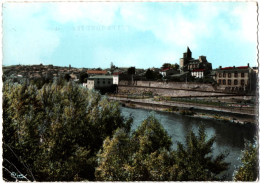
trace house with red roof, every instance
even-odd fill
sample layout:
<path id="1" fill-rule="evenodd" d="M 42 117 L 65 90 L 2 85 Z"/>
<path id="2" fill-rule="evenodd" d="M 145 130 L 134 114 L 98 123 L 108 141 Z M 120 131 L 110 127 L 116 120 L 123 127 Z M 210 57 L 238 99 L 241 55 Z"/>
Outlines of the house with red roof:
<path id="1" fill-rule="evenodd" d="M 246 66 L 242 66 L 234 67 L 236 66 L 230 67 L 223 67 L 222 69 L 221 65 L 218 69 L 215 70 L 215 79 L 218 84 L 219 89 L 220 89 L 233 92 L 242 91 L 251 91 L 255 89 L 256 85 L 256 72 L 248 65 Z"/>

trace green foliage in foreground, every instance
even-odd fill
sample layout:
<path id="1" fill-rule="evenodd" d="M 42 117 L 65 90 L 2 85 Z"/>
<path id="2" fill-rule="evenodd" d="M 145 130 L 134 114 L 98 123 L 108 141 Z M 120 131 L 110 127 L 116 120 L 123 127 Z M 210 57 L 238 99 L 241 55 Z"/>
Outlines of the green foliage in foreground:
<path id="1" fill-rule="evenodd" d="M 46 85 L 39 89 L 35 85 L 4 83 L 3 90 L 3 178 L 12 181 L 16 179 L 10 176 L 12 171 L 27 176 L 18 180 L 59 181 L 104 180 L 117 181 L 191 181 L 222 180 L 222 176 L 229 164 L 224 161 L 226 154 L 221 154 L 214 158 L 212 157 L 213 145 L 216 137 L 208 138 L 203 127 L 199 128 L 198 134 L 191 132 L 187 135 L 185 144 L 179 144 L 176 151 L 171 149 L 172 142 L 170 137 L 154 116 L 149 116 L 135 131 L 130 132 L 132 119 L 126 119 L 121 116 L 118 103 L 109 101 L 96 92 L 91 91 L 72 83 L 59 80 L 55 83 Z M 255 180 L 257 172 L 255 168 L 257 164 L 255 159 L 257 152 L 254 146 L 250 146 L 246 150 L 242 159 L 243 164 L 237 172 L 234 180 Z"/>
<path id="2" fill-rule="evenodd" d="M 216 137 L 213 137 L 208 140 L 204 128 L 200 126 L 198 137 L 191 131 L 186 138 L 186 142 L 185 146 L 179 143 L 177 151 L 173 151 L 170 149 L 171 141 L 166 131 L 162 128 L 160 124 L 154 117 L 151 116 L 144 120 L 139 128 L 131 134 L 119 129 L 116 132 L 112 138 L 107 138 L 104 142 L 102 150 L 98 153 L 98 166 L 95 173 L 97 180 L 106 181 L 171 181 L 186 181 L 195 180 L 199 181 L 212 180 L 222 180 L 221 173 L 228 169 L 228 163 L 224 162 L 225 154 L 221 154 L 215 158 L 212 157 L 212 147 Z"/>
<path id="3" fill-rule="evenodd" d="M 197 137 L 192 131 L 187 135 L 186 140 L 185 147 L 182 143 L 178 143 L 178 148 L 176 154 L 177 165 L 177 169 L 178 175 L 177 180 L 188 181 L 192 180 L 195 181 L 209 181 L 224 180 L 226 175 L 220 176 L 221 173 L 228 169 L 229 163 L 223 162 L 227 154 L 221 153 L 217 157 L 213 158 L 213 145 L 215 141 L 215 136 L 207 140 L 207 136 L 205 130 L 203 126 L 200 126 Z"/>
<path id="4" fill-rule="evenodd" d="M 86 89 L 70 82 L 64 85 L 55 84 L 45 85 L 39 91 L 35 85 L 16 85 L 9 83 L 5 83 L 3 89 L 3 155 L 4 177 L 9 180 L 15 180 L 10 177 L 10 172 L 17 172 L 16 168 L 25 175 L 26 173 L 28 180 L 47 181 L 94 180 L 94 174 L 96 163 L 96 154 L 102 145 L 105 138 L 112 135 L 114 130 L 118 128 L 123 128 L 129 132 L 132 120 L 123 118 L 120 114 L 120 109 L 117 103 L 111 102 L 97 93 Z"/>
<path id="5" fill-rule="evenodd" d="M 234 174 L 234 178 L 233 176 L 234 181 L 256 181 L 256 180 L 258 177 L 259 168 L 258 153 L 258 145 L 256 141 L 254 144 L 247 141 L 245 145 L 245 149 L 242 153 L 241 161 L 242 165 L 239 167 L 237 169 Z"/>

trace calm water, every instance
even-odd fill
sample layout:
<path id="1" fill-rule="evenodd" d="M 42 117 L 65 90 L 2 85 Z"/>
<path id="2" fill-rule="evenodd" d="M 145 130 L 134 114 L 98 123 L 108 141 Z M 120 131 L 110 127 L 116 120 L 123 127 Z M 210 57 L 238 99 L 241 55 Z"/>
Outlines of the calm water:
<path id="1" fill-rule="evenodd" d="M 235 167 L 239 165 L 239 158 L 244 147 L 244 139 L 248 140 L 253 141 L 256 131 L 251 128 L 245 127 L 230 123 L 225 123 L 220 121 L 209 119 L 202 119 L 179 115 L 170 113 L 154 111 L 142 109 L 135 109 L 123 107 L 121 109 L 124 116 L 132 115 L 134 119 L 132 128 L 134 129 L 138 127 L 145 118 L 152 112 L 155 116 L 160 122 L 172 138 L 173 144 L 173 149 L 177 149 L 177 141 L 183 143 L 187 134 L 190 130 L 197 131 L 199 124 L 202 122 L 205 126 L 207 134 L 210 137 L 216 134 L 216 142 L 213 147 L 214 156 L 221 152 L 228 151 L 229 153 L 228 157 L 224 160 L 231 163 L 228 171 L 229 175 L 228 180 L 231 180 Z"/>

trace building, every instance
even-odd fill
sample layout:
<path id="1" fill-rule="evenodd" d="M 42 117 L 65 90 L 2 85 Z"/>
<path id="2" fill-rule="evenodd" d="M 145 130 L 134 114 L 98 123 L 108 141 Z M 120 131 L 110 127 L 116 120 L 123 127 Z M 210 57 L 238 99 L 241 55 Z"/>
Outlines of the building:
<path id="1" fill-rule="evenodd" d="M 166 69 L 162 69 L 159 73 L 164 77 L 165 77 L 169 76 L 173 74 L 177 74 L 179 72 L 174 69 L 168 68 L 164 68 Z"/>
<path id="2" fill-rule="evenodd" d="M 198 76 L 196 75 L 201 76 L 202 73 L 204 78 L 205 75 L 208 75 L 212 69 L 212 64 L 207 61 L 206 56 L 199 56 L 199 58 L 197 59 L 192 58 L 192 53 L 189 48 L 188 46 L 187 48 L 187 52 L 185 53 L 183 53 L 183 58 L 180 58 L 180 68 L 182 72 L 188 71 L 193 72 L 193 75 Z M 202 70 L 204 68 L 203 73 L 200 71 L 198 73 L 198 70 Z"/>
<path id="3" fill-rule="evenodd" d="M 191 76 L 198 78 L 203 78 L 205 74 L 205 69 L 195 69 L 191 71 Z"/>
<path id="4" fill-rule="evenodd" d="M 249 63 L 247 66 L 242 66 L 238 67 L 232 66 L 234 67 L 223 67 L 225 68 L 219 67 L 220 68 L 215 70 L 215 79 L 218 84 L 218 88 L 222 90 L 234 92 L 241 91 L 250 91 L 255 89 L 256 83 L 256 73 L 253 69 L 249 67 Z"/>
<path id="5" fill-rule="evenodd" d="M 90 89 L 97 89 L 108 88 L 112 86 L 113 84 L 113 76 L 99 75 L 95 75 L 97 76 L 92 76 L 88 78 L 87 83 L 87 88 Z"/>
<path id="6" fill-rule="evenodd" d="M 106 75 L 107 73 L 107 71 L 105 70 L 87 70 L 87 73 L 89 76 L 94 75 Z"/>
<path id="7" fill-rule="evenodd" d="M 257 74 L 258 74 L 258 67 L 252 67 L 253 71 Z"/>
<path id="8" fill-rule="evenodd" d="M 119 74 L 115 73 L 113 73 L 113 84 L 118 85 L 119 83 Z"/>

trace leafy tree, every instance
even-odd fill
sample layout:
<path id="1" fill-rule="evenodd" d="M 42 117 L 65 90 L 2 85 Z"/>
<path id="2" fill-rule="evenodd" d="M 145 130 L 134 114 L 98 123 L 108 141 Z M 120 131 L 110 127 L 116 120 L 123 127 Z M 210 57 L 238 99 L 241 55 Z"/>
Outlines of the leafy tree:
<path id="1" fill-rule="evenodd" d="M 69 81 L 71 78 L 70 74 L 68 73 L 67 72 L 64 76 L 64 79 L 67 81 Z"/>
<path id="2" fill-rule="evenodd" d="M 129 69 L 128 67 L 127 73 L 130 75 L 134 75 L 135 73 L 135 67 L 130 67 Z"/>
<path id="3" fill-rule="evenodd" d="M 94 174 L 96 165 L 96 155 L 107 136 L 111 137 L 114 131 L 118 128 L 122 128 L 129 132 L 132 120 L 123 118 L 120 113 L 119 104 L 110 101 L 96 92 L 85 89 L 72 82 L 68 82 L 63 85 L 54 84 L 45 85 L 40 89 L 31 84 L 17 85 L 5 83 L 3 90 L 4 95 L 3 112 L 3 143 L 4 151 L 3 158 L 5 159 L 4 164 L 4 179 L 13 180 L 8 170 L 17 172 L 16 168 L 25 175 L 26 173 L 29 180 L 46 181 L 66 181 L 95 180 Z"/>
<path id="4" fill-rule="evenodd" d="M 169 63 L 165 63 L 162 65 L 162 69 L 171 68 L 171 64 Z"/>
<path id="5" fill-rule="evenodd" d="M 79 77 L 79 81 L 80 83 L 84 83 L 87 78 L 88 78 L 88 74 L 85 72 L 81 72 Z"/>
<path id="6" fill-rule="evenodd" d="M 155 78 L 155 74 L 152 70 L 148 69 L 145 74 L 146 79 L 149 80 L 154 80 Z"/>
<path id="7" fill-rule="evenodd" d="M 97 180 L 116 181 L 131 181 L 164 180 L 168 180 L 171 176 L 172 172 L 174 172 L 172 167 L 173 161 L 172 157 L 173 157 L 169 151 L 172 143 L 170 138 L 167 133 L 160 124 L 153 116 L 149 116 L 146 120 L 144 120 L 139 128 L 131 135 L 120 129 L 117 130 L 112 139 L 107 138 L 104 143 L 102 149 L 98 155 L 98 166 L 95 173 Z"/>
<path id="8" fill-rule="evenodd" d="M 176 63 L 171 66 L 171 67 L 176 70 L 180 69 L 179 68 L 179 65 Z"/>
<path id="9" fill-rule="evenodd" d="M 258 146 L 256 141 L 254 144 L 246 141 L 245 146 L 245 150 L 242 152 L 242 156 L 241 161 L 242 165 L 237 168 L 234 174 L 234 178 L 233 176 L 234 181 L 256 181 L 258 177 L 258 171 L 259 173 L 258 166 L 259 168 L 258 159 Z"/>
<path id="10" fill-rule="evenodd" d="M 161 68 L 164 69 L 168 68 L 178 70 L 179 69 L 179 65 L 177 63 L 173 64 L 168 63 L 164 63 Z"/>
<path id="11" fill-rule="evenodd" d="M 228 169 L 229 163 L 223 162 L 227 154 L 222 153 L 215 158 L 213 158 L 212 153 L 213 150 L 212 147 L 215 141 L 215 136 L 207 140 L 207 137 L 204 126 L 200 126 L 197 137 L 194 132 L 191 131 L 186 138 L 186 146 L 178 142 L 177 154 L 176 152 L 177 169 L 176 170 L 178 175 L 177 178 L 178 181 L 206 181 L 221 180 L 225 178 L 225 176 L 220 177 L 219 175 L 223 172 Z"/>
<path id="12" fill-rule="evenodd" d="M 136 71 L 135 72 L 135 67 L 130 67 L 130 69 L 129 67 L 127 71 L 128 75 L 131 75 L 131 78 L 133 84 L 133 75 L 134 75 Z"/>

